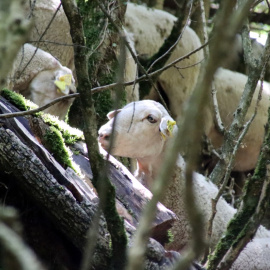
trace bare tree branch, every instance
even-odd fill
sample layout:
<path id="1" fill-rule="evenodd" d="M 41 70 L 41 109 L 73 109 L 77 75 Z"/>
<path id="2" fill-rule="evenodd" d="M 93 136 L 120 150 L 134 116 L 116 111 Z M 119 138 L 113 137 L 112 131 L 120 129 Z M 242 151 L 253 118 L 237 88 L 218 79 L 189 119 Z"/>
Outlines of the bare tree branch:
<path id="1" fill-rule="evenodd" d="M 35 50 L 33 54 L 29 60 L 23 68 L 21 72 L 16 76 L 20 77 L 24 72 L 28 66 L 35 56 L 39 48 L 39 43 L 42 39 L 44 35 L 45 35 L 47 31 L 50 27 L 55 18 L 55 17 L 57 14 L 62 5 L 61 3 L 60 3 L 55 12 L 53 16 L 50 21 L 46 27 L 44 31 L 40 36 L 38 42 L 37 40 L 37 45 Z"/>
<path id="2" fill-rule="evenodd" d="M 148 73 L 152 70 L 156 70 L 157 68 L 153 69 L 153 66 L 157 64 L 159 62 L 158 68 L 164 66 L 173 51 L 181 39 L 186 28 L 188 24 L 188 21 L 190 17 L 192 8 L 193 1 L 192 0 L 189 4 L 188 1 L 184 1 L 184 2 L 180 4 L 183 6 L 178 6 L 177 13 L 178 17 L 176 23 L 175 23 L 170 35 L 165 41 L 164 43 L 157 53 L 152 56 L 147 62 L 149 62 L 147 72 Z M 174 42 L 171 46 L 167 50 L 168 46 L 173 42 Z M 175 42 L 175 37 L 178 35 L 178 37 Z"/>
<path id="3" fill-rule="evenodd" d="M 78 81 L 78 89 L 80 94 L 81 108 L 84 120 L 84 134 L 88 150 L 89 160 L 91 160 L 93 175 L 93 182 L 98 192 L 100 200 L 100 205 L 104 214 L 111 237 L 112 241 L 112 266 L 120 270 L 125 266 L 126 260 L 126 252 L 127 240 L 126 233 L 123 221 L 118 214 L 115 205 L 115 189 L 106 175 L 104 175 L 103 164 L 104 164 L 102 158 L 99 153 L 98 146 L 96 138 L 97 130 L 96 115 L 92 98 L 92 93 L 88 89 L 92 88 L 89 78 L 87 62 L 86 51 L 81 47 L 74 47 L 75 63 L 76 70 Z M 72 40 L 74 44 L 85 45 L 85 39 L 82 19 L 75 1 L 69 0 L 62 0 L 63 7 L 70 24 Z M 87 5 L 92 3 L 85 3 L 81 2 L 80 8 L 91 8 L 82 5 Z M 99 57 L 96 63 L 97 66 L 99 60 Z"/>
<path id="4" fill-rule="evenodd" d="M 224 156 L 228 162 L 223 161 L 218 163 L 211 176 L 219 177 L 215 181 L 220 181 L 226 171 L 226 167 L 233 161 L 233 157 L 231 155 L 235 152 L 234 147 L 238 147 L 239 141 L 236 146 L 231 142 L 241 140 L 243 136 L 238 134 L 240 134 L 239 126 L 240 128 L 243 124 L 244 118 L 246 113 L 248 109 L 254 93 L 258 80 L 264 72 L 266 60 L 270 59 L 269 58 L 270 52 L 270 35 L 269 33 L 264 53 L 262 59 L 260 59 L 259 64 L 255 65 L 251 62 L 252 68 L 250 71 L 250 75 L 243 94 L 240 101 L 239 106 L 235 113 L 235 117 L 229 131 L 230 136 L 225 136 L 227 137 L 222 147 L 222 151 Z M 238 224 L 236 229 L 235 225 L 240 219 L 242 224 L 245 224 L 249 221 L 255 210 L 253 204 L 253 207 L 249 207 L 250 214 L 248 216 L 245 209 L 245 215 L 240 209 L 236 215 L 234 219 L 228 226 L 226 235 L 220 240 L 219 244 L 219 249 L 215 250 L 209 262 L 209 269 L 217 269 L 216 267 L 218 266 L 230 247 L 233 245 L 238 245 L 236 240 L 235 242 L 235 238 L 240 237 L 242 229 Z M 232 264 L 236 256 L 230 256 L 231 260 L 228 265 Z M 253 194 L 248 194 L 254 199 L 251 201 L 255 202 L 255 193 Z M 243 249 L 244 245 L 244 242 L 239 244 Z M 259 194 L 261 194 L 260 186 L 258 185 Z M 253 178 L 256 179 L 256 169 Z M 256 225 L 259 222 L 255 221 Z M 243 207 L 246 206 L 244 202 Z M 261 68 L 263 70 L 260 72 Z M 246 132 L 246 129 L 243 130 Z M 249 122 L 247 126 L 248 128 Z M 261 166 L 261 164 L 257 166 Z"/>
<path id="5" fill-rule="evenodd" d="M 20 112 L 8 114 L 2 114 L 1 113 L 0 118 L 7 118 L 21 116 L 28 115 L 42 111 L 61 101 L 68 99 L 74 98 L 80 96 L 80 93 L 73 93 L 75 94 L 71 94 L 60 97 L 36 109 L 31 110 L 23 112 Z M 147 77 L 148 76 L 144 75 L 132 81 L 119 84 L 118 82 L 103 86 L 95 87 L 90 90 L 92 94 L 104 91 L 105 90 L 113 88 L 120 86 L 125 86 L 134 85 L 139 82 L 143 80 L 147 80 Z M 193 54 L 202 49 L 209 44 L 208 43 L 208 42 L 198 48 L 184 56 L 181 57 L 177 59 L 160 69 L 156 71 L 149 74 L 147 75 L 150 76 L 154 76 L 161 73 L 162 72 L 167 69 L 174 66 L 179 62 L 185 59 L 190 57 Z M 79 46 L 79 45 L 76 47 L 87 48 L 86 46 Z"/>

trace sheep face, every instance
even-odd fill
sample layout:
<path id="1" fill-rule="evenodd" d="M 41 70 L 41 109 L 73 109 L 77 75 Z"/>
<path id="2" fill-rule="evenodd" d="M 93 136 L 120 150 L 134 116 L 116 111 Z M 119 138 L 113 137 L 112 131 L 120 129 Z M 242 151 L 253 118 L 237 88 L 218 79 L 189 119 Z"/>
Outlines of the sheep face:
<path id="1" fill-rule="evenodd" d="M 115 136 L 113 141 L 112 150 L 113 155 L 140 159 L 160 155 L 168 138 L 174 133 L 177 128 L 175 125 L 175 121 L 170 117 L 162 105 L 154 101 L 148 100 L 133 102 L 124 107 L 123 109 L 111 112 L 108 114 L 109 122 L 101 127 L 99 131 L 99 144 L 106 150 L 108 150 L 110 142 L 110 138 L 113 128 L 113 124 L 116 118 L 115 129 Z"/>
<path id="2" fill-rule="evenodd" d="M 31 82 L 29 87 L 30 91 L 30 96 L 25 96 L 31 99 L 35 103 L 40 106 L 42 106 L 48 103 L 54 99 L 68 94 L 76 92 L 75 81 L 72 75 L 71 70 L 65 67 L 61 66 L 60 68 L 49 70 L 41 71 Z M 69 99 L 71 100 L 66 100 L 62 101 L 55 105 L 45 110 L 45 112 L 55 115 L 57 115 L 60 119 L 64 119 L 73 100 Z"/>

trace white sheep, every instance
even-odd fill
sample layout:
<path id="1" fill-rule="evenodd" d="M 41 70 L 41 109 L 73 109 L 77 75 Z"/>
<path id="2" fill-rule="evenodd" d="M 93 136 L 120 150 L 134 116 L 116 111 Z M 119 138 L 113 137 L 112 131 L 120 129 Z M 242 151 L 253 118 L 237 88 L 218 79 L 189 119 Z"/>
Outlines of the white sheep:
<path id="1" fill-rule="evenodd" d="M 38 45 L 39 48 L 49 53 L 53 56 L 63 65 L 74 71 L 74 56 L 72 43 L 72 39 L 70 33 L 70 28 L 69 23 L 65 14 L 62 5 L 56 14 L 58 6 L 61 4 L 61 0 L 39 0 L 35 1 L 25 1 L 25 10 L 27 14 L 26 17 L 34 20 L 34 26 L 30 34 L 29 41 L 35 46 L 37 46 L 37 41 L 39 41 L 41 35 L 45 33 Z M 49 29 L 48 27 L 49 23 L 50 25 Z M 54 14 L 56 16 L 53 18 Z"/>
<path id="2" fill-rule="evenodd" d="M 258 109 L 257 114 L 250 127 L 237 153 L 235 165 L 234 166 L 234 170 L 241 171 L 247 171 L 253 169 L 255 167 L 263 140 L 265 130 L 263 126 L 267 123 L 268 113 L 268 108 L 270 105 L 269 96 L 270 98 L 270 84 L 265 81 L 264 80 L 263 85 L 262 97 L 258 105 Z M 217 92 L 217 98 L 220 114 L 225 128 L 228 128 L 232 122 L 233 118 L 233 114 L 237 107 L 239 102 L 248 78 L 246 75 L 221 68 L 220 68 L 214 77 L 213 84 Z M 213 119 L 214 113 L 212 110 L 212 118 L 209 118 L 210 123 L 208 125 L 212 127 L 207 134 L 216 148 L 220 147 L 224 137 L 215 128 Z M 255 110 L 258 94 L 260 88 L 260 84 L 259 82 L 245 119 L 247 121 L 251 118 Z"/>
<path id="3" fill-rule="evenodd" d="M 39 0 L 32 3 L 25 1 L 25 17 L 34 19 L 34 26 L 29 39 L 34 45 L 37 45 L 36 41 L 45 33 L 41 40 L 38 44 L 39 48 L 35 54 L 36 47 L 26 43 L 21 49 L 13 65 L 13 69 L 8 79 L 8 84 L 9 88 L 21 93 L 38 105 L 41 106 L 65 94 L 71 93 L 76 91 L 74 78 L 71 71 L 74 71 L 74 56 L 69 24 L 62 7 L 56 12 L 60 4 L 60 0 Z M 73 100 L 69 99 L 61 102 L 44 111 L 55 115 L 63 120 Z M 126 52 L 126 60 L 125 81 L 131 81 L 136 78 L 137 70 L 137 66 L 132 57 L 129 51 Z M 128 102 L 134 101 L 139 99 L 138 83 L 134 86 L 126 86 L 126 98 Z M 127 39 L 135 53 L 134 45 L 130 34 L 126 32 Z M 35 55 L 30 64 L 24 69 L 33 55 Z M 59 89 L 59 85 L 64 83 L 66 81 L 66 85 Z"/>
<path id="4" fill-rule="evenodd" d="M 34 26 L 29 39 L 35 47 L 36 45 L 35 41 L 38 41 L 41 35 L 46 32 L 38 46 L 45 51 L 49 53 L 57 59 L 62 65 L 67 67 L 72 70 L 75 77 L 76 77 L 74 63 L 74 55 L 69 23 L 62 7 L 56 12 L 61 2 L 60 0 L 39 0 L 34 3 L 27 2 L 26 7 L 27 12 L 29 13 L 34 20 Z M 131 81 L 136 78 L 137 70 L 137 66 L 128 50 L 126 50 L 126 60 L 125 81 Z M 137 83 L 133 91 L 133 86 L 127 86 L 126 90 L 127 95 L 126 98 L 128 102 L 139 100 L 139 94 L 138 85 Z M 135 53 L 135 50 L 131 35 L 124 30 L 128 41 Z M 49 28 L 45 31 L 55 13 L 57 13 L 53 20 Z"/>
<path id="5" fill-rule="evenodd" d="M 48 53 L 40 49 L 36 50 L 36 48 L 30 44 L 25 44 L 20 50 L 13 64 L 13 68 L 8 79 L 9 88 L 24 95 L 26 98 L 30 99 L 35 103 L 40 106 L 44 105 L 56 98 L 67 94 L 76 92 L 75 82 L 71 70 L 63 66 L 52 56 Z M 71 104 L 72 100 L 68 100 L 62 101 L 55 105 L 45 110 L 45 112 L 53 114 L 63 120 Z M 30 61 L 32 57 L 34 58 Z"/>
<path id="6" fill-rule="evenodd" d="M 149 187 L 155 178 L 159 169 L 164 161 L 164 152 L 171 135 L 176 133 L 177 128 L 174 122 L 162 105 L 154 101 L 146 100 L 127 104 L 123 109 L 112 112 L 108 114 L 109 122 L 100 128 L 99 133 L 99 144 L 106 150 L 108 150 L 111 133 L 115 114 L 117 114 L 115 128 L 115 137 L 112 149 L 112 155 L 136 158 L 138 164 L 137 177 Z M 179 156 L 176 169 L 170 186 L 165 196 L 164 203 L 166 206 L 175 212 L 179 219 L 173 228 L 174 242 L 168 247 L 178 250 L 182 250 L 191 238 L 190 226 L 186 215 L 183 198 L 184 184 L 182 174 L 185 169 L 185 163 L 182 157 Z M 270 233 L 264 227 L 260 226 L 254 239 L 249 243 L 236 261 L 231 269 L 270 269 L 270 263 L 269 259 L 270 252 L 270 248 L 268 244 L 270 240 Z M 214 184 L 207 181 L 205 177 L 195 172 L 193 176 L 195 194 L 198 207 L 200 207 L 206 222 L 209 218 L 212 210 L 211 205 L 211 200 L 217 193 L 217 188 Z M 215 245 L 224 232 L 229 221 L 236 212 L 222 197 L 217 206 L 217 213 L 214 222 L 212 242 L 211 245 Z"/>
<path id="7" fill-rule="evenodd" d="M 176 18 L 168 13 L 160 10 L 151 9 L 141 6 L 128 3 L 125 17 L 126 21 L 126 28 L 134 35 L 135 47 L 139 55 L 144 55 L 151 56 L 156 53 L 170 33 Z M 259 106 L 258 113 L 251 126 L 237 154 L 235 164 L 233 170 L 238 171 L 248 171 L 255 167 L 262 142 L 264 134 L 264 128 L 267 118 L 267 111 L 269 104 L 270 85 L 265 81 L 261 100 Z M 162 73 L 158 80 L 168 98 L 170 111 L 175 118 L 182 115 L 184 105 L 190 96 L 196 83 L 198 75 L 200 71 L 200 64 L 189 68 L 178 71 L 176 68 L 172 68 Z M 217 92 L 217 96 L 221 117 L 226 128 L 231 124 L 234 112 L 242 94 L 245 84 L 247 80 L 247 76 L 224 69 L 220 69 L 215 76 L 213 83 Z M 180 42 L 175 49 L 168 61 L 168 63 L 188 53 L 201 45 L 196 33 L 191 29 L 187 27 Z M 214 113 L 208 105 L 205 124 L 205 131 L 215 147 L 219 147 L 221 145 L 223 138 L 216 129 L 214 123 Z M 200 61 L 203 57 L 203 52 L 201 51 L 177 65 L 187 67 Z M 256 99 L 256 93 L 248 113 L 246 120 L 250 118 L 254 110 Z M 152 91 L 148 98 L 156 100 L 159 98 Z"/>
<path id="8" fill-rule="evenodd" d="M 242 38 L 240 34 L 237 34 L 235 40 L 234 45 L 230 50 L 230 56 L 226 59 L 225 63 L 222 63 L 222 67 L 230 70 L 239 72 L 247 75 L 248 73 L 248 69 L 245 63 L 244 62 L 244 58 L 243 45 Z M 255 39 L 254 38 L 250 38 L 252 48 L 255 60 L 256 59 L 260 59 L 262 56 L 264 48 L 264 45 L 259 42 Z M 270 62 L 269 60 L 265 71 L 264 79 L 267 81 L 270 81 L 270 71 L 268 67 L 269 67 Z"/>
<path id="9" fill-rule="evenodd" d="M 145 56 L 150 57 L 156 53 L 169 35 L 177 18 L 170 14 L 161 10 L 157 10 L 134 4 L 128 2 L 125 18 L 125 27 L 133 36 L 137 53 L 141 56 Z M 158 81 L 165 90 L 170 103 L 170 109 L 174 117 L 178 116 L 181 105 L 185 101 L 186 101 L 196 84 L 200 69 L 200 65 L 198 64 L 203 58 L 203 53 L 202 50 L 182 61 L 177 64 L 178 70 L 174 67 L 167 70 L 162 73 L 159 78 Z M 200 40 L 194 31 L 187 26 L 183 33 L 183 35 L 167 62 L 167 64 L 178 58 L 187 54 L 201 46 Z M 156 95 L 153 89 L 149 97 L 151 98 Z"/>

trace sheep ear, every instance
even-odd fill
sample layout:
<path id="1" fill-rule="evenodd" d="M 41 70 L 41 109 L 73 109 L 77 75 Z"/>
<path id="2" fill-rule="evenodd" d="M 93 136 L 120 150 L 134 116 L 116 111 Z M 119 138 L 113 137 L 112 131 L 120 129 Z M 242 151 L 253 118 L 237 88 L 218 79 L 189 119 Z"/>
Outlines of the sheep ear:
<path id="1" fill-rule="evenodd" d="M 57 87 L 60 92 L 67 95 L 69 92 L 69 86 L 71 86 L 72 79 L 72 75 L 70 74 L 66 74 L 61 76 L 56 80 L 55 79 L 54 83 Z"/>
<path id="2" fill-rule="evenodd" d="M 161 121 L 159 129 L 160 129 L 160 133 L 163 139 L 166 140 L 168 136 L 169 137 L 172 137 L 175 129 L 177 129 L 175 125 L 176 125 L 176 122 L 167 118 L 162 118 Z"/>
<path id="3" fill-rule="evenodd" d="M 109 120 L 113 118 L 114 116 L 115 118 L 115 115 L 119 113 L 121 110 L 122 109 L 120 109 L 112 111 L 107 114 L 107 117 Z"/>

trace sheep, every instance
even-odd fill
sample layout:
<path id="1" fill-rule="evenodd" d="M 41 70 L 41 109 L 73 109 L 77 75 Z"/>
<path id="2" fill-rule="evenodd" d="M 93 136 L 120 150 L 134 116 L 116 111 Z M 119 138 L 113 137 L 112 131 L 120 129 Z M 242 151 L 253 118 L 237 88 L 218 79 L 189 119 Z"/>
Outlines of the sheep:
<path id="1" fill-rule="evenodd" d="M 152 100 L 145 100 L 131 103 L 119 110 L 113 111 L 108 114 L 109 121 L 99 129 L 99 144 L 103 149 L 108 150 L 109 146 L 109 141 L 112 131 L 112 127 L 116 113 L 115 135 L 111 154 L 118 156 L 136 158 L 138 163 L 136 177 L 149 187 L 154 180 L 160 167 L 163 162 L 165 149 L 170 137 L 176 133 L 177 129 L 174 121 L 169 115 L 162 105 Z M 168 247 L 169 249 L 182 250 L 187 244 L 191 237 L 190 226 L 185 211 L 184 203 L 183 199 L 184 185 L 182 174 L 185 169 L 185 163 L 182 157 L 179 155 L 175 172 L 170 186 L 165 196 L 164 202 L 165 206 L 175 212 L 179 219 L 172 229 L 174 236 L 174 241 Z M 260 226 L 253 241 L 249 243 L 236 261 L 231 269 L 270 269 L 270 263 L 269 259 L 270 252 L 270 248 L 267 243 L 270 239 L 270 232 L 266 230 L 263 226 Z M 203 176 L 198 173 L 194 172 L 193 176 L 194 190 L 196 196 L 197 204 L 207 221 L 211 214 L 211 198 L 215 197 L 218 191 L 217 187 Z M 222 197 L 217 204 L 217 213 L 214 221 L 213 234 L 211 246 L 215 245 L 224 232 L 228 223 L 236 211 Z M 255 268 L 259 265 L 263 266 L 260 268 Z"/>
<path id="2" fill-rule="evenodd" d="M 244 58 L 243 45 L 242 38 L 240 34 L 237 34 L 235 39 L 234 46 L 231 48 L 230 53 L 230 58 L 226 59 L 225 63 L 222 63 L 222 67 L 230 70 L 235 71 L 248 75 L 248 69 L 245 63 L 244 62 Z M 256 59 L 260 59 L 263 53 L 264 47 L 264 45 L 259 42 L 255 39 L 254 38 L 250 38 L 252 48 L 255 60 Z M 267 66 L 265 72 L 264 78 L 266 81 L 270 81 L 270 71 L 268 67 L 269 67 L 270 61 L 268 61 Z"/>
<path id="3" fill-rule="evenodd" d="M 42 38 L 42 41 L 38 45 L 40 48 L 49 53 L 59 61 L 64 66 L 72 70 L 75 78 L 76 78 L 74 63 L 74 55 L 71 36 L 69 23 L 62 7 L 60 7 L 54 19 Z M 43 0 L 39 0 L 31 5 L 27 4 L 25 8 L 29 14 L 26 16 L 34 18 L 34 26 L 30 34 L 29 41 L 36 45 L 35 41 L 39 40 L 41 34 L 45 31 L 61 2 L 60 0 L 51 0 L 47 1 Z M 128 50 L 126 50 L 126 60 L 125 81 L 131 81 L 135 79 L 137 72 L 137 66 Z M 139 95 L 138 84 L 136 84 L 133 91 L 133 86 L 127 86 L 126 89 L 127 96 L 126 98 L 128 102 L 134 101 L 139 99 Z M 135 50 L 131 34 L 124 30 L 127 38 L 134 52 Z"/>
<path id="4" fill-rule="evenodd" d="M 72 71 L 66 67 L 64 67 L 53 57 L 48 53 L 40 49 L 36 50 L 36 48 L 30 44 L 24 44 L 24 45 L 19 52 L 13 64 L 13 68 L 8 79 L 8 88 L 20 93 L 40 106 L 44 105 L 56 98 L 67 94 L 76 92 L 75 81 L 72 75 Z M 59 117 L 59 119 L 64 119 L 72 102 L 72 100 L 68 100 L 62 101 L 55 105 L 46 109 L 45 112 L 53 114 Z M 32 60 L 28 61 L 34 56 Z"/>
<path id="5" fill-rule="evenodd" d="M 39 106 L 41 106 L 64 94 L 72 93 L 76 91 L 75 82 L 72 73 L 74 73 L 74 56 L 69 24 L 62 7 L 56 13 L 57 9 L 60 4 L 60 0 L 48 0 L 50 1 L 39 0 L 32 4 L 25 1 L 25 17 L 34 19 L 34 26 L 29 39 L 34 44 L 38 41 L 41 35 L 45 32 L 39 45 L 39 49 L 29 44 L 25 44 L 19 52 L 17 57 L 13 65 L 13 69 L 8 79 L 8 87 L 14 91 L 22 93 L 25 97 L 30 99 Z M 73 100 L 69 99 L 55 105 L 44 111 L 55 115 L 63 120 Z M 126 52 L 126 60 L 125 81 L 131 81 L 136 78 L 137 70 L 137 66 L 132 57 L 129 51 Z M 139 99 L 138 83 L 134 86 L 126 86 L 126 98 L 128 102 L 134 101 Z M 135 52 L 131 35 L 126 32 L 127 39 Z M 56 84 L 62 84 L 67 80 L 69 85 L 65 85 L 64 89 L 60 91 Z M 28 66 L 24 71 L 25 66 L 34 54 L 36 55 Z M 55 14 L 56 15 L 49 28 L 46 29 Z"/>
<path id="6" fill-rule="evenodd" d="M 152 56 L 160 47 L 170 32 L 176 18 L 173 16 L 163 11 L 151 9 L 141 6 L 132 4 L 128 4 L 125 18 L 126 20 L 126 27 L 134 36 L 136 50 L 141 55 Z M 158 80 L 169 100 L 169 108 L 174 118 L 182 117 L 183 112 L 183 108 L 186 102 L 192 93 L 201 67 L 197 65 L 191 68 L 181 70 L 182 77 L 175 68 L 171 68 L 161 74 Z M 267 111 L 269 104 L 269 84 L 265 81 L 262 97 L 259 106 L 258 113 L 237 154 L 233 170 L 236 171 L 248 171 L 254 169 L 258 157 L 264 134 L 264 124 L 266 123 Z M 214 77 L 213 84 L 217 92 L 217 96 L 221 117 L 225 127 L 229 127 L 232 121 L 234 112 L 242 94 L 247 78 L 242 74 L 221 68 Z M 187 27 L 180 42 L 175 49 L 168 62 L 170 62 L 186 54 L 201 45 L 200 41 L 192 29 Z M 215 148 L 220 147 L 224 137 L 217 131 L 214 122 L 214 110 L 208 105 L 206 114 L 205 127 L 205 132 Z M 191 65 L 203 59 L 203 52 L 201 51 L 179 64 L 182 67 Z M 246 120 L 250 118 L 254 110 L 256 99 L 256 93 L 248 113 Z M 153 90 L 147 98 L 158 100 Z"/>
<path id="7" fill-rule="evenodd" d="M 135 44 L 135 48 L 139 55 L 150 57 L 156 53 L 170 33 L 177 18 L 169 13 L 159 10 L 152 9 L 142 6 L 128 3 L 125 18 L 125 27 L 127 31 L 133 34 Z M 158 81 L 162 87 L 165 90 L 169 100 L 171 113 L 176 118 L 179 114 L 179 109 L 185 100 L 186 101 L 194 87 L 195 87 L 200 70 L 200 64 L 196 64 L 203 60 L 203 53 L 201 50 L 186 59 L 178 63 L 177 66 L 181 69 L 171 68 L 163 72 L 159 77 Z M 184 31 L 181 39 L 168 60 L 167 64 L 178 58 L 187 54 L 201 46 L 201 42 L 195 32 L 190 27 L 186 27 Z M 152 90 L 148 98 L 153 99 L 156 93 Z"/>
<path id="8" fill-rule="evenodd" d="M 53 56 L 63 65 L 74 71 L 74 56 L 72 43 L 72 39 L 70 33 L 70 28 L 69 23 L 62 7 L 57 11 L 58 6 L 61 4 L 61 0 L 40 0 L 32 2 L 30 1 L 25 1 L 25 7 L 26 17 L 34 20 L 34 26 L 31 32 L 29 37 L 29 41 L 35 46 L 37 46 L 36 42 L 38 42 L 41 36 L 45 31 L 45 33 L 38 45 L 39 48 L 49 53 Z M 55 13 L 57 14 L 52 21 L 52 19 Z M 49 28 L 46 27 L 50 24 Z"/>
<path id="9" fill-rule="evenodd" d="M 246 171 L 254 169 L 258 158 L 264 135 L 264 126 L 267 122 L 268 114 L 268 108 L 270 105 L 269 99 L 270 95 L 270 84 L 264 80 L 263 84 L 262 97 L 258 105 L 258 109 L 257 114 L 250 127 L 236 155 L 236 161 L 234 165 L 234 170 L 239 171 Z M 248 79 L 246 75 L 221 68 L 220 68 L 214 77 L 213 84 L 217 92 L 217 102 L 218 100 L 220 114 L 225 128 L 228 128 L 232 122 L 233 118 L 233 114 L 237 107 L 241 97 L 243 90 Z M 224 137 L 216 130 L 213 119 L 214 115 L 214 111 L 212 111 L 212 118 L 207 119 L 211 122 L 211 127 L 208 132 L 207 135 L 210 139 L 215 148 L 220 147 Z M 260 83 L 259 83 L 255 92 L 252 102 L 245 119 L 247 121 L 251 118 L 254 113 L 260 87 Z"/>

